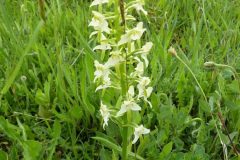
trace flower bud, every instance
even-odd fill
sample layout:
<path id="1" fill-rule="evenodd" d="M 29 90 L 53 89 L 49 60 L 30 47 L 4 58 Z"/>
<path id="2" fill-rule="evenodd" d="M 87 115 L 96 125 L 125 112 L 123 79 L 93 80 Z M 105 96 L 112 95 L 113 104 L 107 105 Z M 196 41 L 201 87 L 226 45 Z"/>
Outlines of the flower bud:
<path id="1" fill-rule="evenodd" d="M 216 63 L 212 61 L 208 61 L 210 62 L 205 62 L 204 65 L 204 67 L 209 68 L 215 67 L 216 65 Z"/>
<path id="2" fill-rule="evenodd" d="M 174 47 L 173 49 L 172 45 L 168 50 L 168 54 L 169 53 L 174 56 L 177 56 L 177 52 L 176 51 Z"/>
<path id="3" fill-rule="evenodd" d="M 27 79 L 28 78 L 24 75 L 23 75 L 20 77 L 21 81 L 25 82 Z"/>

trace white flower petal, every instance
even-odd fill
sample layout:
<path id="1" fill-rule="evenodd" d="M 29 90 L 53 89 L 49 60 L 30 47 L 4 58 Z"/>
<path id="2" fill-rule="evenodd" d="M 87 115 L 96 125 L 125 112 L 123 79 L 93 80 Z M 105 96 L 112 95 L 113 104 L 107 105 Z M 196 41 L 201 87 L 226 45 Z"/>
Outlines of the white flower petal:
<path id="1" fill-rule="evenodd" d="M 95 92 L 97 92 L 99 90 L 105 89 L 110 87 L 112 85 L 108 84 L 101 84 L 103 85 L 99 85 L 96 89 Z"/>
<path id="2" fill-rule="evenodd" d="M 93 31 L 90 35 L 89 38 L 92 38 L 92 36 L 97 34 L 98 32 L 97 31 Z"/>
<path id="3" fill-rule="evenodd" d="M 139 105 L 135 104 L 133 104 L 131 108 L 131 110 L 136 111 L 142 110 L 141 109 L 141 107 Z"/>
<path id="4" fill-rule="evenodd" d="M 146 91 L 146 96 L 147 98 L 150 97 L 151 94 L 153 89 L 152 87 L 148 87 Z"/>
<path id="5" fill-rule="evenodd" d="M 133 20 L 133 21 L 137 19 L 133 16 L 131 15 L 126 15 L 125 19 L 126 17 L 126 20 Z"/>
<path id="6" fill-rule="evenodd" d="M 110 2 L 108 1 L 110 0 L 95 0 L 91 3 L 90 7 L 101 4 L 106 3 Z"/>
<path id="7" fill-rule="evenodd" d="M 107 41 L 107 39 L 103 33 L 101 35 L 101 42 L 103 42 Z"/>
<path id="8" fill-rule="evenodd" d="M 137 84 L 138 92 L 138 99 L 143 97 L 146 102 L 151 106 L 149 107 L 152 107 L 151 103 L 146 99 L 149 98 L 151 94 L 153 89 L 152 87 L 148 87 L 147 89 L 148 84 L 149 86 L 150 81 L 149 77 L 141 77 L 141 78 L 138 85 Z"/>
<path id="9" fill-rule="evenodd" d="M 132 6 L 134 8 L 139 12 L 139 11 L 143 12 L 144 15 L 147 15 L 147 11 L 145 10 L 144 9 L 141 3 L 137 3 Z"/>
<path id="10" fill-rule="evenodd" d="M 98 12 L 94 11 L 92 11 L 93 15 L 94 15 L 91 22 L 90 22 L 89 26 L 95 27 L 94 28 L 96 31 L 105 32 L 109 34 L 110 32 L 110 28 L 108 26 L 108 22 L 106 20 L 105 16 L 102 14 Z"/>
<path id="11" fill-rule="evenodd" d="M 148 53 L 151 49 L 153 45 L 153 43 L 151 42 L 147 42 L 142 48 L 142 49 L 144 53 Z"/>
<path id="12" fill-rule="evenodd" d="M 137 67 L 135 69 L 136 74 L 139 76 L 143 75 L 144 71 L 144 66 L 143 62 L 140 61 L 137 65 Z"/>
<path id="13" fill-rule="evenodd" d="M 137 136 L 136 134 L 134 137 L 134 141 L 133 139 L 132 144 L 135 144 L 139 138 L 138 134 Z"/>
<path id="14" fill-rule="evenodd" d="M 134 134 L 135 137 L 132 143 L 135 144 L 133 143 L 137 143 L 136 142 L 139 138 L 141 135 L 150 133 L 150 129 L 148 129 L 144 127 L 142 126 L 144 125 L 139 125 L 141 126 L 135 127 Z"/>
<path id="15" fill-rule="evenodd" d="M 118 45 L 121 45 L 126 43 L 131 42 L 132 39 L 134 41 L 140 39 L 142 35 L 146 29 L 143 28 L 143 23 L 141 22 L 139 22 L 136 27 L 132 29 L 127 31 L 126 34 L 122 35 L 120 41 L 119 40 Z"/>
<path id="16" fill-rule="evenodd" d="M 132 97 L 134 97 L 134 93 L 135 95 L 134 91 L 134 87 L 131 85 L 128 90 L 128 94 Z"/>
<path id="17" fill-rule="evenodd" d="M 114 51 L 110 53 L 111 55 L 111 56 L 106 63 L 106 66 L 110 67 L 108 68 L 113 67 L 122 62 L 126 60 L 121 56 L 121 52 L 115 51 Z"/>
<path id="18" fill-rule="evenodd" d="M 120 111 L 119 109 L 119 113 L 118 111 L 116 117 L 122 116 L 126 111 L 127 113 L 127 109 L 125 105 L 122 105 Z"/>
<path id="19" fill-rule="evenodd" d="M 145 63 L 146 67 L 148 67 L 149 62 L 146 55 L 142 55 L 141 57 L 142 57 Z"/>
<path id="20" fill-rule="evenodd" d="M 101 102 L 100 112 L 102 117 L 103 117 L 104 122 L 103 125 L 103 129 L 105 129 L 105 126 L 108 126 L 108 121 L 110 116 L 110 112 L 106 105 L 105 105 Z"/>
<path id="21" fill-rule="evenodd" d="M 136 29 L 141 30 L 143 30 L 143 22 L 139 22 L 136 27 Z"/>
<path id="22" fill-rule="evenodd" d="M 141 110 L 141 107 L 133 101 L 124 101 L 122 105 L 121 104 L 121 109 L 120 110 L 117 114 L 117 118 L 118 116 L 122 116 L 125 112 L 132 110 L 133 111 L 137 111 Z"/>
<path id="23" fill-rule="evenodd" d="M 145 87 L 146 86 L 150 83 L 150 78 L 148 77 L 141 77 L 140 81 L 139 82 L 140 85 Z"/>
<path id="24" fill-rule="evenodd" d="M 128 7 L 128 9 L 133 8 L 138 12 L 141 12 L 139 11 L 143 12 L 144 15 L 147 15 L 147 11 L 144 10 L 143 5 L 145 5 L 144 0 L 137 0 L 131 3 L 134 3 Z"/>
<path id="25" fill-rule="evenodd" d="M 92 49 L 94 50 L 92 51 L 97 50 L 110 50 L 111 49 L 111 45 L 109 44 L 100 44 L 102 45 L 98 45 Z"/>
<path id="26" fill-rule="evenodd" d="M 131 40 L 129 36 L 130 35 L 124 34 L 126 35 L 122 35 L 120 41 L 119 40 L 118 45 L 120 45 L 130 42 Z"/>
<path id="27" fill-rule="evenodd" d="M 96 69 L 94 73 L 95 79 L 94 77 L 94 82 L 98 79 L 100 79 L 106 76 L 108 77 L 108 76 L 110 72 L 109 70 L 105 65 L 101 64 L 96 60 L 95 59 L 94 64 Z"/>
<path id="28" fill-rule="evenodd" d="M 151 109 L 152 107 L 152 105 L 150 101 L 146 100 L 145 100 L 149 105 Z"/>
<path id="29" fill-rule="evenodd" d="M 100 81 L 101 84 L 96 88 L 96 91 L 98 91 L 98 90 L 107 88 L 111 86 L 111 81 L 109 77 L 110 73 L 110 71 L 108 67 L 108 66 L 101 64 L 96 60 L 95 59 L 94 64 L 96 69 L 94 73 L 94 82 L 98 81 L 96 80 Z"/>

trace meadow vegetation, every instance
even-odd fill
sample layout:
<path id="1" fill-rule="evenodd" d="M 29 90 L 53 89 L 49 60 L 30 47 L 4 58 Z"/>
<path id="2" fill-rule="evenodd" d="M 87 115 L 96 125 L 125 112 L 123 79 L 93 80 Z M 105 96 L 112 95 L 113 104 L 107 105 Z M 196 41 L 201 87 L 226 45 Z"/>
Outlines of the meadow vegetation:
<path id="1" fill-rule="evenodd" d="M 123 130 L 114 121 L 109 121 L 108 126 L 103 129 L 103 120 L 99 110 L 102 98 L 101 92 L 94 92 L 98 86 L 94 81 L 94 60 L 101 60 L 101 55 L 92 50 L 98 44 L 95 38 L 88 38 L 93 30 L 89 25 L 93 15 L 90 6 L 91 2 L 86 0 L 49 0 L 42 4 L 43 0 L 36 1 L 26 0 L 0 0 L 0 156 L 1 160 L 10 159 L 43 160 L 78 159 L 121 159 Z M 137 22 L 142 22 L 146 29 L 141 41 L 154 43 L 148 56 L 149 64 L 145 71 L 145 75 L 151 79 L 152 94 L 148 99 L 153 108 L 145 107 L 141 111 L 141 116 L 136 116 L 151 132 L 145 135 L 128 150 L 128 159 L 141 159 L 158 160 L 172 159 L 215 160 L 224 159 L 239 160 L 240 148 L 240 12 L 240 0 L 145 0 L 145 9 L 149 15 L 132 13 Z M 116 102 L 120 99 L 111 88 L 104 96 L 104 102 Z M 139 105 L 145 106 L 146 102 L 141 101 Z M 132 141 L 133 136 L 127 138 Z"/>

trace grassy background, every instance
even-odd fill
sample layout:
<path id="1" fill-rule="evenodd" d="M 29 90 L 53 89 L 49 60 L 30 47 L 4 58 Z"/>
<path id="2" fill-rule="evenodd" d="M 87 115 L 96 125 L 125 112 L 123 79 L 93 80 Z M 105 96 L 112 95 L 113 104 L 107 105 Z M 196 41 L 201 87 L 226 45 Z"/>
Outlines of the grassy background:
<path id="1" fill-rule="evenodd" d="M 1 91 L 0 108 L 0 159 L 40 159 L 110 159 L 118 157 L 116 151 L 108 145 L 90 138 L 96 136 L 103 137 L 112 143 L 121 145 L 121 138 L 118 127 L 111 123 L 107 130 L 103 131 L 99 111 L 99 96 L 95 91 L 93 80 L 94 65 L 92 61 L 100 57 L 90 49 L 96 44 L 88 38 L 90 32 L 88 26 L 91 15 L 89 8 L 89 2 L 78 0 L 53 0 L 45 4 L 45 23 L 41 19 L 41 12 L 37 1 L 23 0 L 5 0 L 0 2 L 0 87 Z M 239 79 L 234 79 L 234 73 L 227 67 L 207 69 L 203 67 L 205 60 L 230 65 L 240 72 L 240 0 L 214 0 L 170 0 L 153 1 L 147 0 L 146 7 L 150 16 L 137 18 L 144 22 L 147 32 L 144 39 L 154 42 L 154 47 L 150 55 L 150 67 L 147 74 L 151 77 L 154 92 L 150 98 L 154 109 L 145 111 L 142 120 L 152 131 L 150 135 L 145 137 L 143 142 L 136 146 L 135 152 L 148 159 L 224 159 L 223 149 L 215 128 L 211 113 L 216 118 L 222 141 L 226 144 L 229 159 L 238 159 L 234 153 L 226 132 L 218 118 L 218 113 L 221 113 L 234 144 L 240 149 L 240 114 Z M 177 59 L 167 54 L 167 49 L 173 45 L 182 59 L 188 64 L 195 74 L 208 98 L 209 104 L 205 103 L 199 88 L 190 73 Z M 212 110 L 207 106 L 211 106 Z"/>

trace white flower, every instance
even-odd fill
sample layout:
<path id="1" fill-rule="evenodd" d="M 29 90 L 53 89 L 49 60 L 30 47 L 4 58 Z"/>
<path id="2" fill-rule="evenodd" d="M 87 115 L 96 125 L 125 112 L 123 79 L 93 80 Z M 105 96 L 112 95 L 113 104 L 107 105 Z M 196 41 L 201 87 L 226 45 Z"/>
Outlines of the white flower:
<path id="1" fill-rule="evenodd" d="M 103 44 L 98 45 L 92 49 L 94 50 L 92 51 L 97 50 L 101 50 L 105 51 L 106 50 L 110 50 L 111 49 L 111 45 L 109 44 L 101 43 Z"/>
<path id="2" fill-rule="evenodd" d="M 92 38 L 92 36 L 98 34 L 98 31 L 94 31 L 90 34 L 89 38 Z M 89 23 L 89 25 L 90 25 L 90 24 Z"/>
<path id="3" fill-rule="evenodd" d="M 111 82 L 109 77 L 104 77 L 102 81 L 102 84 L 97 87 L 95 91 L 97 91 L 103 89 L 109 88 L 111 86 Z"/>
<path id="4" fill-rule="evenodd" d="M 146 42 L 146 43 L 142 48 L 142 49 L 144 53 L 148 53 L 151 49 L 153 45 L 153 43 L 151 42 Z"/>
<path id="5" fill-rule="evenodd" d="M 147 15 L 147 11 L 143 9 L 144 1 L 142 0 L 136 0 L 133 5 L 132 5 L 128 8 L 135 8 L 137 12 L 141 12 L 139 11 L 143 12 L 144 15 Z"/>
<path id="6" fill-rule="evenodd" d="M 133 101 L 131 100 L 129 101 L 128 99 L 126 102 L 125 100 L 121 106 L 121 109 L 120 110 L 117 114 L 116 116 L 118 117 L 121 116 L 126 112 L 130 110 L 134 111 L 138 111 L 141 110 L 141 107 Z"/>
<path id="7" fill-rule="evenodd" d="M 151 80 L 147 77 L 141 77 L 141 78 L 138 85 L 137 84 L 138 92 L 138 98 L 142 98 L 143 96 L 145 102 L 146 101 L 150 106 L 152 109 L 152 104 L 147 100 L 150 96 L 152 92 L 153 88 L 151 87 L 146 87 L 149 85 L 150 81 Z"/>
<path id="8" fill-rule="evenodd" d="M 153 88 L 151 87 L 145 88 L 145 87 L 138 84 L 137 87 L 139 91 L 138 98 L 142 98 L 143 97 L 146 102 L 148 97 L 149 98 L 152 92 Z"/>
<path id="9" fill-rule="evenodd" d="M 110 72 L 109 68 L 105 65 L 101 64 L 96 60 L 95 59 L 94 64 L 96 69 L 94 73 L 95 79 L 94 77 L 94 81 L 95 83 L 97 79 L 102 79 L 100 78 L 104 79 L 104 78 L 109 76 Z"/>
<path id="10" fill-rule="evenodd" d="M 106 63 L 106 66 L 110 67 L 108 68 L 113 67 L 122 62 L 125 60 L 122 56 L 120 51 L 112 51 L 114 52 L 110 52 L 111 56 Z"/>
<path id="11" fill-rule="evenodd" d="M 101 4 L 106 3 L 110 2 L 108 1 L 110 0 L 95 0 L 91 3 L 90 7 Z"/>
<path id="12" fill-rule="evenodd" d="M 144 66 L 143 62 L 140 61 L 137 65 L 136 69 L 135 67 L 135 72 L 137 76 L 139 76 L 143 75 L 144 71 Z"/>
<path id="13" fill-rule="evenodd" d="M 131 20 L 135 21 L 136 19 L 134 16 L 130 15 L 126 15 L 125 19 L 127 20 L 125 21 Z"/>
<path id="14" fill-rule="evenodd" d="M 144 64 L 138 57 L 134 57 L 134 58 L 138 63 L 136 67 L 135 66 L 135 71 L 130 74 L 130 75 L 132 78 L 141 77 L 143 75 L 144 71 Z"/>
<path id="15" fill-rule="evenodd" d="M 149 77 L 141 77 L 140 82 L 139 80 L 139 85 L 144 86 L 142 87 L 147 87 L 145 86 L 149 85 L 150 81 L 151 82 Z"/>
<path id="16" fill-rule="evenodd" d="M 100 42 L 106 42 L 104 43 L 108 42 L 108 40 L 103 33 L 101 33 L 100 40 Z M 96 31 L 94 31 L 90 34 L 89 38 L 92 38 L 92 36 L 98 34 L 100 32 Z"/>
<path id="17" fill-rule="evenodd" d="M 168 50 L 168 53 L 172 55 L 173 56 L 177 56 L 177 52 L 176 51 L 174 47 L 173 49 L 172 45 Z"/>
<path id="18" fill-rule="evenodd" d="M 139 125 L 141 126 L 136 127 L 134 133 L 134 139 L 132 143 L 133 144 L 135 144 L 141 135 L 150 133 L 150 129 L 148 129 L 144 127 L 142 126 L 144 125 Z"/>
<path id="19" fill-rule="evenodd" d="M 98 12 L 94 11 L 92 11 L 92 12 L 94 16 L 92 19 L 92 20 L 89 25 L 89 26 L 93 26 L 95 30 L 102 32 L 105 32 L 109 34 L 110 32 L 110 28 L 108 26 L 108 22 L 106 20 L 105 16 Z M 93 36 L 91 35 L 96 34 L 96 32 L 94 32 L 90 35 Z"/>
<path id="20" fill-rule="evenodd" d="M 108 122 L 110 115 L 109 109 L 108 109 L 106 105 L 105 105 L 101 102 L 100 112 L 102 117 L 103 117 L 104 122 L 103 125 L 103 129 L 105 129 L 105 125 L 108 126 Z"/>
<path id="21" fill-rule="evenodd" d="M 101 81 L 101 85 L 99 85 L 96 89 L 96 91 L 101 90 L 99 89 L 104 89 L 110 87 L 111 83 L 109 76 L 110 72 L 109 68 L 108 67 L 108 66 L 101 64 L 96 60 L 95 59 L 94 64 L 96 69 L 94 73 L 95 79 L 94 77 L 94 81 L 95 83 L 98 79 L 99 80 Z"/>
<path id="22" fill-rule="evenodd" d="M 118 45 L 121 45 L 132 41 L 132 40 L 134 41 L 140 39 L 142 35 L 146 29 L 143 28 L 143 23 L 141 22 L 139 22 L 136 27 L 130 30 L 126 31 L 126 34 L 122 35 L 120 41 L 119 40 Z"/>
<path id="23" fill-rule="evenodd" d="M 20 78 L 22 82 L 25 82 L 27 79 L 28 78 L 24 75 L 23 74 Z"/>
<path id="24" fill-rule="evenodd" d="M 130 99 L 132 99 L 133 98 L 135 94 L 134 89 L 135 88 L 131 85 L 128 90 L 128 94 Z"/>
<path id="25" fill-rule="evenodd" d="M 148 42 L 143 46 L 142 47 L 140 50 L 141 51 L 139 51 L 134 54 L 141 54 L 141 56 L 145 62 L 145 65 L 148 66 L 149 62 L 147 58 L 147 56 L 149 53 L 153 45 L 153 43 L 152 42 Z"/>

